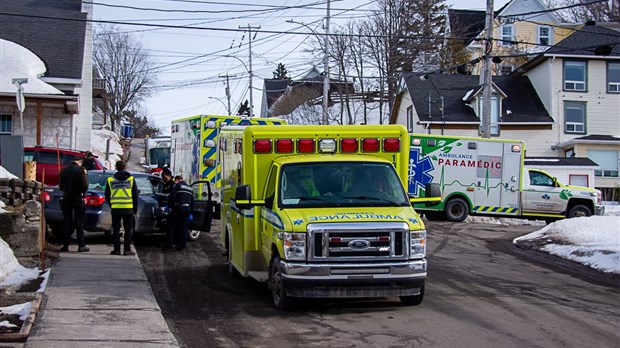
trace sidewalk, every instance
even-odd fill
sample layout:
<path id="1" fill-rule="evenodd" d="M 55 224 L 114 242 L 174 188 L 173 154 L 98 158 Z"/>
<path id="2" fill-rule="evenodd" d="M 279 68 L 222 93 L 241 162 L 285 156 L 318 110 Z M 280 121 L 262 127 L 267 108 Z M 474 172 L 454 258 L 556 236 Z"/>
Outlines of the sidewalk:
<path id="1" fill-rule="evenodd" d="M 164 320 L 138 257 L 109 255 L 110 245 L 89 245 L 91 251 L 87 253 L 77 253 L 77 246 L 72 245 L 69 253 L 62 253 L 57 263 L 53 266 L 50 279 L 44 294 L 43 304 L 24 347 L 39 348 L 76 347 L 180 347 Z"/>

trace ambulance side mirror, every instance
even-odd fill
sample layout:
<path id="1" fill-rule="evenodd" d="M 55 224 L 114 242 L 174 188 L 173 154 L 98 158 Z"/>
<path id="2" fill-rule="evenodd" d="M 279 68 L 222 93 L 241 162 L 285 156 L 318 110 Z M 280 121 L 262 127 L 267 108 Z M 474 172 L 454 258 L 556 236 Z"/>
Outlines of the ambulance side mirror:
<path id="1" fill-rule="evenodd" d="M 250 186 L 248 185 L 241 185 L 236 188 L 235 194 L 235 198 L 236 204 L 238 209 L 250 209 L 251 207 L 250 203 L 251 197 L 251 193 Z"/>

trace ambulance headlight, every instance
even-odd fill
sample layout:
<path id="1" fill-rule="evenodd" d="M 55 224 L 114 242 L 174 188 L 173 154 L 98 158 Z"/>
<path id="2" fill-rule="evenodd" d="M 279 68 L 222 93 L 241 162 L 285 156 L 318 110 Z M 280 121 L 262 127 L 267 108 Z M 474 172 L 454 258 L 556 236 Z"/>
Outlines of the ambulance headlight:
<path id="1" fill-rule="evenodd" d="M 283 244 L 284 255 L 285 259 L 290 260 L 306 260 L 306 233 L 292 233 L 282 232 L 280 234 Z"/>
<path id="2" fill-rule="evenodd" d="M 426 230 L 420 230 L 418 231 L 410 231 L 410 259 L 416 259 L 420 258 L 425 257 L 426 251 Z"/>

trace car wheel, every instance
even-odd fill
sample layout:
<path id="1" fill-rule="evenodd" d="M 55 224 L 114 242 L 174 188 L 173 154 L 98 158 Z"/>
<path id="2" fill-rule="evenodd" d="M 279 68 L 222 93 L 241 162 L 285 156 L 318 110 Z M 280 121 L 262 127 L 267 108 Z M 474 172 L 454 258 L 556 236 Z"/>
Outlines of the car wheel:
<path id="1" fill-rule="evenodd" d="M 425 286 L 426 285 L 422 284 L 419 295 L 407 296 L 400 296 L 401 303 L 404 305 L 409 306 L 414 306 L 418 305 L 422 303 L 424 296 Z"/>
<path id="2" fill-rule="evenodd" d="M 269 269 L 269 282 L 268 282 L 272 295 L 273 302 L 274 306 L 278 309 L 283 310 L 287 309 L 291 307 L 291 298 L 286 294 L 286 290 L 284 284 L 281 270 L 280 265 L 280 256 L 276 256 L 272 258 Z"/>
<path id="3" fill-rule="evenodd" d="M 196 241 L 198 238 L 201 232 L 202 231 L 190 229 L 188 233 L 188 240 L 191 241 Z"/>
<path id="4" fill-rule="evenodd" d="M 463 199 L 459 198 L 452 198 L 445 206 L 445 216 L 448 221 L 457 222 L 462 222 L 467 218 L 468 214 L 468 205 Z"/>
<path id="5" fill-rule="evenodd" d="M 591 211 L 587 206 L 583 205 L 574 205 L 570 210 L 567 216 L 568 218 L 579 217 L 587 217 L 592 215 Z"/>

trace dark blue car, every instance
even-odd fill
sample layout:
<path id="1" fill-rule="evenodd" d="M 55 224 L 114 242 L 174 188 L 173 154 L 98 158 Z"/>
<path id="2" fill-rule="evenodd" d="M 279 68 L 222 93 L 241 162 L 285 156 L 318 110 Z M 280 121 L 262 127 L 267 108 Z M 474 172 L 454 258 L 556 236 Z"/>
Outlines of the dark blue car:
<path id="1" fill-rule="evenodd" d="M 134 231 L 135 236 L 151 233 L 165 233 L 164 225 L 167 214 L 161 208 L 165 203 L 166 195 L 156 192 L 161 179 L 157 176 L 145 173 L 131 172 L 135 179 L 135 183 L 139 191 L 138 209 Z M 85 218 L 84 227 L 85 231 L 111 233 L 112 229 L 111 216 L 111 208 L 105 200 L 105 186 L 109 177 L 113 176 L 117 171 L 92 170 L 88 172 L 89 188 L 84 197 L 85 207 Z M 44 213 L 49 234 L 58 239 L 62 234 L 62 228 L 63 216 L 60 203 L 63 194 L 57 187 L 45 188 L 44 198 L 45 202 Z M 196 194 L 193 215 L 194 219 L 190 223 L 190 240 L 196 240 L 201 231 L 209 232 L 211 224 L 211 210 L 212 203 L 209 198 L 210 195 Z M 191 186 L 196 187 L 198 183 L 206 184 L 206 182 L 198 182 Z"/>

